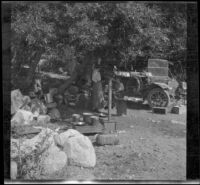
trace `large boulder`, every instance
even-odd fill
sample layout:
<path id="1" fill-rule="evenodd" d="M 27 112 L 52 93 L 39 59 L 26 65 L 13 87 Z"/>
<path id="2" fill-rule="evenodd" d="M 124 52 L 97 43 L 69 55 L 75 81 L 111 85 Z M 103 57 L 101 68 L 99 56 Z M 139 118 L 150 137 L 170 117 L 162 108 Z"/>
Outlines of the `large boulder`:
<path id="1" fill-rule="evenodd" d="M 36 136 L 31 139 L 23 139 L 25 140 L 13 139 L 11 137 L 11 159 L 14 160 L 16 159 L 20 156 L 25 159 L 28 155 L 32 155 L 35 151 L 40 154 L 40 162 L 39 164 L 44 174 L 51 174 L 60 170 L 67 164 L 67 157 L 66 153 L 59 148 L 54 141 L 54 137 L 59 134 L 47 128 L 42 128 L 42 131 Z M 13 169 L 13 174 L 15 174 L 14 171 Z M 19 150 L 20 147 L 20 152 Z"/>
<path id="2" fill-rule="evenodd" d="M 58 140 L 57 138 L 57 140 L 59 143 L 59 145 L 63 146 L 63 149 L 67 155 L 69 160 L 69 164 L 74 164 L 79 166 L 88 167 L 94 167 L 96 164 L 96 156 L 94 148 L 89 138 L 83 135 L 77 131 L 72 129 L 70 129 L 65 132 L 64 132 L 59 135 L 60 139 Z"/>
<path id="3" fill-rule="evenodd" d="M 19 109 L 16 113 L 11 120 L 11 125 L 16 125 L 14 124 L 20 125 L 24 124 L 26 125 L 31 124 L 32 120 L 33 122 L 34 114 L 33 116 L 32 112 L 24 110 Z"/>
<path id="4" fill-rule="evenodd" d="M 41 128 L 42 130 L 39 134 L 34 137 L 30 139 L 15 139 L 11 138 L 11 158 L 15 158 L 19 156 L 19 147 L 20 149 L 21 157 L 26 157 L 26 156 L 31 154 L 34 150 L 36 150 L 40 149 L 41 151 L 44 150 L 48 149 L 54 142 L 54 137 L 57 133 L 47 128 Z M 37 126 L 36 128 L 38 128 Z"/>
<path id="5" fill-rule="evenodd" d="M 41 165 L 43 168 L 43 173 L 48 175 L 56 172 L 62 169 L 67 163 L 67 157 L 66 153 L 62 151 L 54 144 L 53 144 L 42 154 L 41 159 Z"/>

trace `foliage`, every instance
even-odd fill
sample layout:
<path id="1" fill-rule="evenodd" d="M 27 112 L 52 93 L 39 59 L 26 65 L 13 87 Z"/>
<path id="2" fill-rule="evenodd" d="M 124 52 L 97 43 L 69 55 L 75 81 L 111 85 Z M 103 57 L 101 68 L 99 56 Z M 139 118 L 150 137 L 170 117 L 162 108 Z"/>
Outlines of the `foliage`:
<path id="1" fill-rule="evenodd" d="M 109 2 L 89 3 L 72 3 L 61 2 L 57 3 L 17 3 L 13 8 L 11 28 L 13 32 L 13 65 L 16 71 L 20 70 L 21 64 L 26 63 L 32 64 L 37 64 L 42 56 L 46 56 L 50 57 L 51 64 L 55 61 L 61 61 L 56 65 L 60 66 L 64 65 L 68 72 L 73 73 L 76 63 L 81 62 L 87 64 L 89 59 L 91 63 L 96 61 L 97 57 L 101 57 L 104 65 L 108 65 L 126 68 L 135 62 L 137 63 L 137 58 L 142 56 L 146 60 L 151 57 L 167 59 L 174 62 L 181 61 L 181 65 L 185 67 L 186 36 L 187 32 L 186 15 L 186 8 L 185 4 L 165 3 L 130 2 L 120 3 Z M 37 60 L 36 53 L 38 54 Z"/>
<path id="2" fill-rule="evenodd" d="M 18 165 L 18 179 L 24 179 L 28 180 L 41 179 L 44 171 L 42 164 L 42 158 L 44 159 L 45 152 L 49 146 L 51 144 L 49 143 L 47 142 L 50 136 L 50 133 L 46 132 L 45 132 L 44 136 L 46 136 L 41 139 L 41 141 L 36 143 L 36 148 L 33 152 L 28 155 L 23 152 L 21 148 L 24 139 L 20 137 L 19 139 L 19 143 L 17 146 L 15 142 L 14 144 L 18 151 L 18 155 L 17 159 L 15 159 Z M 48 145 L 46 144 L 48 143 Z M 31 150 L 31 147 L 30 148 Z M 11 151 L 12 153 L 12 150 Z"/>

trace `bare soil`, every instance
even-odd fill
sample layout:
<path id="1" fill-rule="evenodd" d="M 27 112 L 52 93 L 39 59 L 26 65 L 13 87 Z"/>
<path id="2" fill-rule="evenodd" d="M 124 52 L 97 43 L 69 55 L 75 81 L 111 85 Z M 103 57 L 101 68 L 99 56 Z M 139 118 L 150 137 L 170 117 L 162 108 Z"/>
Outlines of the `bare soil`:
<path id="1" fill-rule="evenodd" d="M 73 166 L 67 166 L 62 171 L 45 178 L 55 179 L 74 180 L 96 181 L 95 180 L 186 180 L 186 114 L 178 115 L 169 113 L 165 115 L 151 113 L 152 111 L 143 107 L 137 108 L 133 106 L 129 106 L 127 116 L 115 116 L 116 111 L 114 108 L 112 117 L 117 123 L 117 132 L 120 141 L 119 145 L 109 146 L 96 146 L 94 145 L 96 153 L 97 162 L 95 168 L 84 168 Z M 94 143 L 94 136 L 89 136 L 89 137 Z"/>

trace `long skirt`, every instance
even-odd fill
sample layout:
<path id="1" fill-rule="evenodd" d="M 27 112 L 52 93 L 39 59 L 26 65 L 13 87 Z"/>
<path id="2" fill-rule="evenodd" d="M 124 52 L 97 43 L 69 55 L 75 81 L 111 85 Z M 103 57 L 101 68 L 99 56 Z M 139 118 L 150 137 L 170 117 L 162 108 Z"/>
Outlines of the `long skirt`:
<path id="1" fill-rule="evenodd" d="M 103 102 L 104 98 L 103 93 L 101 81 L 97 82 L 93 82 L 93 86 L 92 99 L 92 106 L 93 110 L 97 110 L 103 108 Z"/>
<path id="2" fill-rule="evenodd" d="M 120 115 L 125 114 L 126 116 L 127 112 L 127 105 L 126 101 L 118 99 L 117 98 L 116 103 L 117 115 L 122 116 Z"/>

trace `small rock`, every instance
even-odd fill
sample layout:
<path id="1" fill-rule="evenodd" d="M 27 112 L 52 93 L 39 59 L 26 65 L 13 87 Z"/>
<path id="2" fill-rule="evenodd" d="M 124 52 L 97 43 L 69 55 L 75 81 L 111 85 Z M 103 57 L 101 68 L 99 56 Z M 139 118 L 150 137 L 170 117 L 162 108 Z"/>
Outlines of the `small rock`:
<path id="1" fill-rule="evenodd" d="M 32 100 L 31 101 L 31 112 L 33 113 L 37 112 L 39 114 L 46 114 L 47 112 L 47 108 L 44 104 L 43 102 L 36 98 Z"/>
<path id="2" fill-rule="evenodd" d="M 11 162 L 10 166 L 11 164 L 10 169 L 10 178 L 13 180 L 17 178 L 17 163 L 15 161 L 11 161 Z"/>
<path id="3" fill-rule="evenodd" d="M 122 133 L 126 133 L 126 131 L 124 130 L 120 131 L 117 132 L 121 134 Z"/>
<path id="4" fill-rule="evenodd" d="M 116 155 L 115 153 L 116 157 L 120 158 L 121 156 L 122 158 L 122 154 L 116 153 Z"/>
<path id="5" fill-rule="evenodd" d="M 24 103 L 23 96 L 20 90 L 18 89 L 11 91 L 11 114 L 13 114 L 17 112 Z"/>
<path id="6" fill-rule="evenodd" d="M 49 115 L 51 118 L 52 119 L 60 119 L 61 117 L 61 115 L 58 109 L 56 108 L 54 108 L 49 111 Z"/>
<path id="7" fill-rule="evenodd" d="M 31 123 L 33 120 L 34 114 L 33 116 L 32 112 L 24 110 L 19 109 L 16 113 L 11 120 L 11 124 L 13 125 L 15 124 L 20 125 L 24 124 L 26 125 L 31 124 Z"/>
<path id="8" fill-rule="evenodd" d="M 125 146 L 121 144 L 120 144 L 116 146 L 122 148 Z"/>
<path id="9" fill-rule="evenodd" d="M 28 103 L 26 104 L 31 103 L 31 100 L 29 96 L 24 96 L 23 98 L 24 102 Z"/>
<path id="10" fill-rule="evenodd" d="M 106 162 L 102 163 L 108 166 L 111 165 L 109 163 L 105 161 Z"/>
<path id="11" fill-rule="evenodd" d="M 63 147 L 64 144 L 63 144 L 59 135 L 55 135 L 54 137 L 54 141 L 57 146 L 62 147 Z"/>
<path id="12" fill-rule="evenodd" d="M 171 119 L 171 123 L 176 124 L 183 124 L 184 126 L 185 123 L 180 121 L 172 120 Z"/>
<path id="13" fill-rule="evenodd" d="M 138 155 L 139 159 L 142 155 L 142 153 L 139 153 Z"/>
<path id="14" fill-rule="evenodd" d="M 37 118 L 37 122 L 41 124 L 46 124 L 51 121 L 49 120 L 51 119 L 49 115 L 39 115 Z"/>
<path id="15" fill-rule="evenodd" d="M 30 91 L 29 93 L 29 97 L 32 98 L 36 98 L 36 95 L 34 91 Z"/>

